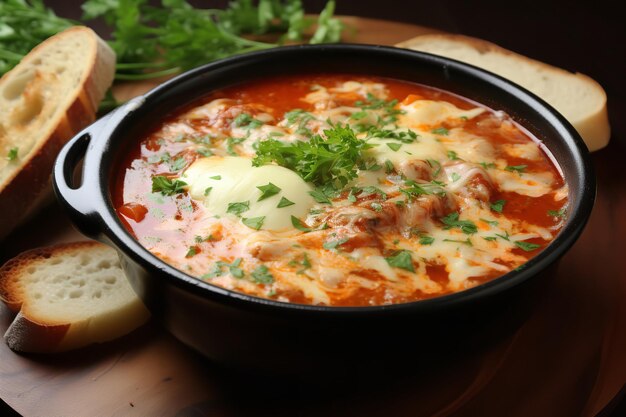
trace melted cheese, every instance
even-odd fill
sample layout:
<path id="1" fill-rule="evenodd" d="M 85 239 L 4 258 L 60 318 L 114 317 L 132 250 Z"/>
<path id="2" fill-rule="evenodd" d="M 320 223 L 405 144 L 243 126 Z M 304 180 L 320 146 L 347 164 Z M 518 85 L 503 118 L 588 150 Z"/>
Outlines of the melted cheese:
<path id="1" fill-rule="evenodd" d="M 434 127 L 439 125 L 446 121 L 462 119 L 462 118 L 471 119 L 481 114 L 486 110 L 483 108 L 476 108 L 469 110 L 463 110 L 450 103 L 442 101 L 422 100 L 416 100 L 411 103 L 401 105 L 400 109 L 405 113 L 399 117 L 399 124 L 407 127 L 427 129 L 429 127 Z"/>
<path id="2" fill-rule="evenodd" d="M 391 161 L 395 166 L 407 160 L 413 159 L 418 160 L 425 160 L 429 159 L 438 160 L 446 158 L 446 149 L 434 136 L 426 134 L 422 134 L 412 143 L 400 143 L 396 141 L 374 138 L 369 141 L 374 147 L 366 151 L 368 155 L 374 157 L 378 163 L 383 163 L 387 160 Z M 395 150 L 389 144 L 401 146 Z"/>
<path id="3" fill-rule="evenodd" d="M 246 218 L 264 217 L 262 229 L 281 230 L 292 227 L 291 222 L 291 216 L 304 217 L 315 203 L 309 192 L 313 190 L 311 186 L 302 180 L 295 172 L 276 165 L 267 165 L 259 167 L 253 167 L 250 159 L 239 157 L 209 157 L 196 160 L 184 173 L 181 178 L 189 185 L 189 193 L 192 198 L 203 203 L 210 216 L 235 216 L 228 213 L 229 204 L 239 202 L 248 202 L 250 209 L 240 214 Z M 271 183 L 282 189 L 279 193 L 258 202 L 262 192 L 256 187 L 267 185 Z M 286 207 L 276 208 L 283 196 L 295 204 Z"/>
<path id="4" fill-rule="evenodd" d="M 276 293 L 277 300 L 292 301 L 291 295 L 299 294 L 310 304 L 334 304 L 362 291 L 377 292 L 378 303 L 396 302 L 400 299 L 414 299 L 416 293 L 430 295 L 457 291 L 477 285 L 484 278 L 508 272 L 528 259 L 520 253 L 519 242 L 535 239 L 551 240 L 559 228 L 532 224 L 493 209 L 492 203 L 497 192 L 515 193 L 532 198 L 553 194 L 553 200 L 562 206 L 569 190 L 551 172 L 532 169 L 519 173 L 505 170 L 508 165 L 533 164 L 545 157 L 535 142 L 520 143 L 519 129 L 501 113 L 469 123 L 491 123 L 501 137 L 512 134 L 510 142 L 491 139 L 465 129 L 464 122 L 487 112 L 485 108 L 462 109 L 446 101 L 427 100 L 414 95 L 395 107 L 397 120 L 389 119 L 388 108 L 374 106 L 364 111 L 359 101 L 388 98 L 389 92 L 384 83 L 345 81 L 332 86 L 316 86 L 300 100 L 309 106 L 293 115 L 280 115 L 266 104 L 217 99 L 184 114 L 163 128 L 162 136 L 169 139 L 200 132 L 211 135 L 213 156 L 196 159 L 179 177 L 188 184 L 188 195 L 202 207 L 194 211 L 191 231 L 185 228 L 185 221 L 175 217 L 164 218 L 154 229 L 156 236 L 140 237 L 142 244 L 180 268 L 198 276 L 207 276 L 208 260 L 222 263 L 218 271 L 206 279 L 223 287 L 261 296 Z M 374 145 L 363 153 L 367 166 L 379 165 L 378 169 L 362 170 L 330 204 L 316 204 L 310 193 L 314 187 L 289 169 L 275 165 L 251 166 L 258 142 L 271 138 L 285 142 L 306 141 L 308 133 L 322 135 L 335 124 L 351 125 L 359 138 Z M 370 137 L 370 126 L 400 134 L 412 130 L 416 137 L 399 139 Z M 467 233 L 457 226 L 446 227 L 443 218 L 457 212 L 459 221 L 476 225 L 476 232 Z M 217 236 L 216 240 L 197 244 L 204 256 L 189 256 L 189 245 L 195 236 Z M 250 278 L 255 269 L 262 266 L 272 273 L 273 283 L 260 284 Z M 400 250 L 409 251 L 411 269 L 390 263 L 390 256 Z M 245 110 L 254 113 L 255 124 L 240 126 L 233 120 Z M 260 201 L 260 187 L 272 183 L 281 189 L 279 193 Z M 168 149 L 182 152 L 203 144 L 174 141 Z M 436 191 L 412 196 L 406 192 L 411 183 Z M 244 226 L 243 219 L 263 217 L 261 231 Z M 170 243 L 159 240 L 159 233 L 183 236 L 182 242 Z M 249 208 L 240 214 L 228 213 L 231 203 L 246 203 Z M 431 266 L 445 272 L 447 280 L 435 279 L 428 274 Z M 313 231 L 305 232 L 292 226 L 292 215 Z M 282 197 L 296 203 L 282 208 L 276 208 Z M 365 196 L 359 189 L 373 186 L 378 191 Z"/>

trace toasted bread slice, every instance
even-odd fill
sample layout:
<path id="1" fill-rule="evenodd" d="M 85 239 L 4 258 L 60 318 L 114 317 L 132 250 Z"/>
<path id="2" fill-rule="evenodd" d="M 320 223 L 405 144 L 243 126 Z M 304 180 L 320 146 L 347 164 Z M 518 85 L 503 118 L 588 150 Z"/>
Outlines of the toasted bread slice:
<path id="1" fill-rule="evenodd" d="M 468 63 L 495 73 L 516 83 L 536 94 L 558 110 L 577 130 L 591 151 L 600 149 L 608 144 L 610 137 L 610 129 L 607 112 L 605 90 L 595 81 L 582 73 L 572 73 L 523 56 L 500 47 L 492 43 L 478 39 L 460 35 L 434 34 L 425 34 L 403 42 L 396 46 L 417 50 L 451 58 Z"/>
<path id="2" fill-rule="evenodd" d="M 0 240 L 22 222 L 52 196 L 50 181 L 53 162 L 63 144 L 87 125 L 94 121 L 98 105 L 113 80 L 115 68 L 115 55 L 111 48 L 89 28 L 79 26 L 68 29 L 48 39 L 36 47 L 13 69 L 0 78 L 0 172 Z"/>
<path id="3" fill-rule="evenodd" d="M 149 317 L 148 311 L 132 289 L 120 267 L 119 259 L 115 250 L 97 242 L 76 242 L 32 250 L 24 253 L 9 261 L 0 268 L 0 297 L 17 315 L 5 334 L 5 340 L 11 349 L 19 351 L 45 353 L 64 351 L 111 340 L 126 334 L 143 324 Z"/>

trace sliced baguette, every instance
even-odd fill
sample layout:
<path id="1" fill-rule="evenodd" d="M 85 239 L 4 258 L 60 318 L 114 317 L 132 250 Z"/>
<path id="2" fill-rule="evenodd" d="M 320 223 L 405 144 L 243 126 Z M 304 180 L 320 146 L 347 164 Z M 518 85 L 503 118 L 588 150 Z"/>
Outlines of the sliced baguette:
<path id="1" fill-rule="evenodd" d="M 21 254 L 0 268 L 0 297 L 17 315 L 5 334 L 5 339 L 10 348 L 17 351 L 44 353 L 65 351 L 111 340 L 128 333 L 143 324 L 149 317 L 148 311 L 132 289 L 120 267 L 119 259 L 115 250 L 97 242 L 77 242 L 36 249 Z"/>
<path id="2" fill-rule="evenodd" d="M 434 34 L 425 34 L 403 42 L 396 46 L 430 53 L 451 58 L 474 65 L 495 73 L 524 87 L 545 100 L 567 118 L 580 134 L 590 151 L 601 149 L 609 143 L 610 133 L 606 104 L 606 93 L 596 81 L 581 73 L 572 73 L 526 57 L 500 47 L 487 41 L 460 35 Z"/>
<path id="3" fill-rule="evenodd" d="M 0 172 L 0 240 L 52 197 L 50 178 L 54 160 L 63 144 L 87 125 L 94 121 L 98 105 L 113 80 L 115 65 L 115 55 L 111 48 L 89 28 L 79 26 L 68 29 L 48 39 L 36 47 L 13 69 L 0 78 Z"/>

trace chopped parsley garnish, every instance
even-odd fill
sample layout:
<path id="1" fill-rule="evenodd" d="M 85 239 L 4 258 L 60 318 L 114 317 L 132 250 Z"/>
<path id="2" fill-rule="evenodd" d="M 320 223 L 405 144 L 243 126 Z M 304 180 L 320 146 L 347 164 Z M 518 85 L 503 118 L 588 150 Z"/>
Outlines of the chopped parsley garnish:
<path id="1" fill-rule="evenodd" d="M 547 215 L 551 217 L 564 218 L 566 213 L 566 208 L 562 208 L 559 210 L 549 210 L 547 211 Z"/>
<path id="2" fill-rule="evenodd" d="M 494 241 L 498 238 L 495 236 L 489 236 L 487 237 L 483 237 L 484 240 L 489 241 Z"/>
<path id="3" fill-rule="evenodd" d="M 258 188 L 262 193 L 260 197 L 259 197 L 257 201 L 261 201 L 274 195 L 278 194 L 281 190 L 282 189 L 270 182 L 266 185 L 260 186 L 255 187 Z"/>
<path id="4" fill-rule="evenodd" d="M 499 234 L 496 233 L 495 236 L 499 237 L 506 241 L 510 241 L 509 236 L 510 238 L 510 236 L 508 232 L 509 231 L 505 231 L 505 235 Z"/>
<path id="5" fill-rule="evenodd" d="M 412 180 L 408 180 L 404 183 L 410 188 L 402 188 L 398 190 L 409 198 L 413 198 L 421 195 L 425 195 L 434 194 L 440 196 L 445 196 L 446 191 L 443 187 L 443 184 L 437 181 L 433 181 L 429 183 L 418 183 Z"/>
<path id="6" fill-rule="evenodd" d="M 233 121 L 236 127 L 243 127 L 256 128 L 263 124 L 263 122 L 253 118 L 250 114 L 246 113 L 240 113 Z"/>
<path id="7" fill-rule="evenodd" d="M 451 175 L 452 182 L 454 182 L 458 181 L 461 177 L 458 173 L 454 172 Z"/>
<path id="8" fill-rule="evenodd" d="M 235 152 L 234 146 L 239 144 L 245 141 L 246 139 L 247 138 L 242 138 L 228 137 L 226 141 L 226 146 L 227 144 L 226 151 L 227 153 L 232 156 L 238 156 L 237 152 Z"/>
<path id="9" fill-rule="evenodd" d="M 18 151 L 19 151 L 18 147 L 13 147 L 15 148 L 12 148 L 8 151 L 6 159 L 10 161 L 13 161 L 17 159 L 18 155 Z"/>
<path id="10" fill-rule="evenodd" d="M 483 218 L 478 219 L 490 225 L 491 226 L 497 226 L 499 224 L 498 221 L 485 219 Z"/>
<path id="11" fill-rule="evenodd" d="M 352 113 L 350 116 L 350 118 L 354 120 L 360 120 L 366 117 L 367 117 L 367 112 L 363 110 Z"/>
<path id="12" fill-rule="evenodd" d="M 503 199 L 499 200 L 498 200 L 492 203 L 490 203 L 490 206 L 491 210 L 496 211 L 494 212 L 502 213 L 504 205 L 506 204 L 506 200 L 501 200 Z"/>
<path id="13" fill-rule="evenodd" d="M 228 263 L 223 261 L 219 261 L 215 263 L 215 264 L 208 273 L 202 276 L 203 279 L 208 279 L 221 276 L 225 273 L 224 268 L 228 268 L 230 274 L 237 278 L 244 278 L 244 271 L 240 267 L 243 258 L 236 258 L 232 263 Z"/>
<path id="14" fill-rule="evenodd" d="M 277 208 L 281 208 L 290 206 L 296 204 L 284 197 L 282 197 L 277 206 Z"/>
<path id="15" fill-rule="evenodd" d="M 331 186 L 336 189 L 340 189 L 357 176 L 357 170 L 365 165 L 364 151 L 373 146 L 357 138 L 354 131 L 348 126 L 338 124 L 324 131 L 325 138 L 319 135 L 315 135 L 308 141 L 297 141 L 289 143 L 282 142 L 275 139 L 268 139 L 258 143 L 257 155 L 253 160 L 253 166 L 259 166 L 274 162 L 298 173 L 305 181 L 310 182 L 318 186 Z"/>
<path id="16" fill-rule="evenodd" d="M 415 272 L 410 252 L 406 250 L 402 250 L 394 253 L 394 255 L 384 258 L 390 266 L 395 267 L 406 270 L 410 272 Z"/>
<path id="17" fill-rule="evenodd" d="M 414 143 L 419 136 L 415 131 L 409 129 L 405 130 L 381 129 L 375 126 L 371 126 L 367 131 L 367 137 L 364 139 L 366 140 L 373 138 L 396 140 L 405 143 Z"/>
<path id="18" fill-rule="evenodd" d="M 288 264 L 292 266 L 302 266 L 302 268 L 295 272 L 298 274 L 302 274 L 305 271 L 311 267 L 311 265 L 310 261 L 306 252 L 303 252 L 303 257 L 302 261 L 298 261 L 297 259 L 292 259 Z"/>
<path id="19" fill-rule="evenodd" d="M 222 178 L 221 175 L 214 175 L 216 176 L 211 176 L 210 179 L 219 180 L 223 179 Z"/>
<path id="20" fill-rule="evenodd" d="M 244 275 L 244 271 L 240 268 L 239 267 L 242 261 L 242 259 L 240 258 L 236 258 L 229 266 L 228 264 L 229 271 L 234 277 L 238 278 L 242 278 Z"/>
<path id="21" fill-rule="evenodd" d="M 265 284 L 269 284 L 273 283 L 274 279 L 273 275 L 270 273 L 268 268 L 264 265 L 260 265 L 252 271 L 251 276 L 253 280 L 258 283 Z"/>
<path id="22" fill-rule="evenodd" d="M 394 165 L 393 164 L 390 160 L 385 160 L 384 164 L 385 168 L 385 172 L 388 174 L 392 173 L 395 169 Z"/>
<path id="23" fill-rule="evenodd" d="M 438 135 L 446 136 L 449 134 L 449 130 L 448 129 L 444 127 L 440 127 L 432 130 L 431 133 Z"/>
<path id="24" fill-rule="evenodd" d="M 347 242 L 349 240 L 348 236 L 340 239 L 325 242 L 323 245 L 323 248 L 326 249 L 330 250 L 337 249 L 337 247 Z"/>
<path id="25" fill-rule="evenodd" d="M 519 165 L 515 166 L 506 166 L 504 170 L 512 172 L 516 172 L 520 175 L 524 172 L 527 167 L 527 165 Z"/>
<path id="26" fill-rule="evenodd" d="M 532 251 L 537 249 L 541 247 L 541 245 L 533 243 L 522 241 L 514 241 L 513 243 L 518 247 L 523 250 L 526 251 Z"/>
<path id="27" fill-rule="evenodd" d="M 380 125 L 384 125 L 397 121 L 397 115 L 405 113 L 403 111 L 395 108 L 399 100 L 395 99 L 387 102 L 383 99 L 380 99 L 370 93 L 367 93 L 367 100 L 364 102 L 359 100 L 355 102 L 355 106 L 360 107 L 367 110 L 383 110 L 385 114 L 384 119 L 380 121 Z"/>
<path id="28" fill-rule="evenodd" d="M 309 228 L 306 224 L 296 217 L 292 215 L 291 218 L 292 225 L 297 229 L 304 232 L 310 232 L 314 229 Z"/>
<path id="29" fill-rule="evenodd" d="M 431 245 L 433 242 L 434 244 L 435 239 L 434 237 L 426 235 L 421 235 L 419 238 L 419 243 L 422 245 Z"/>
<path id="30" fill-rule="evenodd" d="M 485 169 L 496 168 L 496 164 L 494 163 L 480 162 L 479 164 Z"/>
<path id="31" fill-rule="evenodd" d="M 385 144 L 389 147 L 389 148 L 395 152 L 397 152 L 402 146 L 402 144 L 390 142 Z"/>
<path id="32" fill-rule="evenodd" d="M 152 192 L 160 192 L 161 194 L 170 196 L 175 194 L 184 192 L 185 191 L 184 187 L 187 186 L 187 183 L 181 180 L 177 179 L 171 179 L 165 176 L 159 175 L 152 177 Z"/>
<path id="33" fill-rule="evenodd" d="M 329 198 L 324 192 L 324 191 L 320 189 L 315 189 L 317 190 L 311 191 L 308 193 L 313 197 L 316 202 L 321 203 L 328 204 L 332 204 L 331 200 Z"/>
<path id="34" fill-rule="evenodd" d="M 204 157 L 208 157 L 214 155 L 214 154 L 210 149 L 206 148 L 198 148 L 195 152 Z"/>
<path id="35" fill-rule="evenodd" d="M 179 157 L 171 161 L 170 165 L 170 169 L 174 172 L 176 172 L 182 170 L 185 166 L 187 162 L 184 157 Z"/>
<path id="36" fill-rule="evenodd" d="M 211 191 L 214 188 L 212 187 L 207 187 L 204 191 L 204 196 L 208 196 Z"/>
<path id="37" fill-rule="evenodd" d="M 453 228 L 459 228 L 463 233 L 468 234 L 473 234 L 477 232 L 477 227 L 472 221 L 468 220 L 459 220 L 459 212 L 454 212 L 440 219 L 445 224 L 444 229 L 447 230 Z"/>
<path id="38" fill-rule="evenodd" d="M 375 194 L 379 195 L 383 200 L 387 200 L 387 194 L 379 188 L 374 186 L 366 186 L 361 188 L 355 187 L 351 190 L 355 192 L 360 191 L 360 195 L 363 197 Z"/>
<path id="39" fill-rule="evenodd" d="M 460 159 L 455 151 L 449 150 L 447 153 L 447 155 L 448 159 L 453 160 L 460 160 Z"/>
<path id="40" fill-rule="evenodd" d="M 265 216 L 259 216 L 261 217 L 246 218 L 242 218 L 242 223 L 247 226 L 253 229 L 258 230 L 261 228 L 264 222 Z"/>
<path id="41" fill-rule="evenodd" d="M 378 212 L 381 212 L 382 210 L 382 205 L 380 203 L 374 202 L 370 204 L 370 205 L 372 209 Z"/>
<path id="42" fill-rule="evenodd" d="M 432 174 L 433 177 L 437 177 L 439 173 L 440 173 L 442 168 L 441 163 L 436 160 L 432 159 L 426 159 L 427 163 L 429 164 L 431 168 L 435 168 L 435 170 Z"/>
<path id="43" fill-rule="evenodd" d="M 473 245 L 469 237 L 464 240 L 445 239 L 443 239 L 444 242 L 459 243 L 464 244 L 469 246 L 473 246 Z"/>
<path id="44" fill-rule="evenodd" d="M 229 203 L 227 209 L 227 213 L 231 213 L 236 215 L 239 216 L 244 212 L 249 210 L 250 201 L 245 201 L 243 202 L 237 202 Z"/>
<path id="45" fill-rule="evenodd" d="M 192 247 L 189 247 L 188 251 L 185 256 L 187 258 L 188 258 L 192 257 L 197 254 L 197 248 L 194 246 L 190 246 Z"/>

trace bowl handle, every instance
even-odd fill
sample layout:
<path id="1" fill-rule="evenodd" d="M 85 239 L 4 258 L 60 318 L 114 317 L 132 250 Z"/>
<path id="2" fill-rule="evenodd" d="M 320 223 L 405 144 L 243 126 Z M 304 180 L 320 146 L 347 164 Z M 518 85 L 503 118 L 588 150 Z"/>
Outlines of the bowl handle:
<path id="1" fill-rule="evenodd" d="M 98 199 L 95 192 L 96 187 L 91 186 L 83 175 L 80 184 L 76 184 L 75 177 L 76 169 L 86 156 L 91 141 L 109 120 L 111 113 L 83 130 L 66 143 L 57 156 L 53 171 L 53 188 L 58 201 L 62 204 L 76 227 L 88 237 L 95 238 L 101 230 L 102 219 L 98 213 L 97 204 Z"/>

